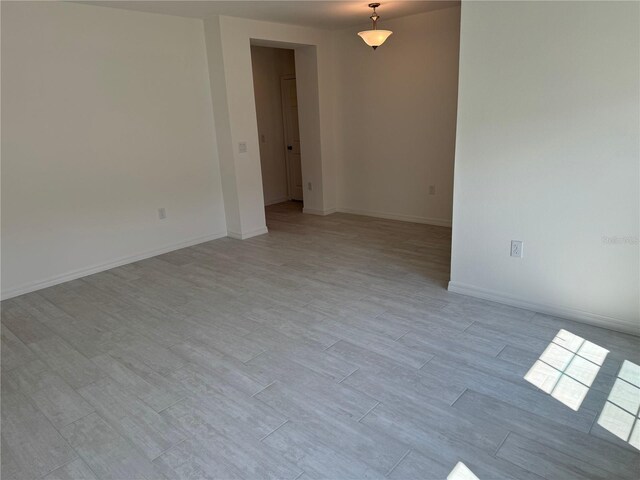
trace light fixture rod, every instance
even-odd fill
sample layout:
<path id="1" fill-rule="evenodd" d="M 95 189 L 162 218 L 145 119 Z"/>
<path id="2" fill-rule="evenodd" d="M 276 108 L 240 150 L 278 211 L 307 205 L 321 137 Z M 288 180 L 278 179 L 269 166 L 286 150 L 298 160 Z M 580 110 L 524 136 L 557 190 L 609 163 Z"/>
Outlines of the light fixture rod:
<path id="1" fill-rule="evenodd" d="M 380 3 L 370 3 L 368 6 L 373 9 L 373 13 L 370 17 L 372 21 L 372 28 L 373 30 L 377 30 L 377 22 L 380 17 L 377 15 L 376 8 L 380 6 Z"/>

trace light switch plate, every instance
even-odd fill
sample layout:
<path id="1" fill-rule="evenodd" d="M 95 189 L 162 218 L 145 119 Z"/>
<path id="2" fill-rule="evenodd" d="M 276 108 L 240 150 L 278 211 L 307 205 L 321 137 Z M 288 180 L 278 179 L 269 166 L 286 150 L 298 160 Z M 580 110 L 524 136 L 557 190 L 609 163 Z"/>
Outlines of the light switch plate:
<path id="1" fill-rule="evenodd" d="M 523 258 L 523 241 L 513 240 L 511 242 L 511 251 L 510 256 L 512 257 Z"/>

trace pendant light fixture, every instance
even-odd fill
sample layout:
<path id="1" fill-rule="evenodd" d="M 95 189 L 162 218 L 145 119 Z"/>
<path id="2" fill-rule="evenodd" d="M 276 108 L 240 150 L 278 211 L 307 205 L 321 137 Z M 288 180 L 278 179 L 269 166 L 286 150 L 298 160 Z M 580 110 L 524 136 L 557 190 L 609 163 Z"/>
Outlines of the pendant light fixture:
<path id="1" fill-rule="evenodd" d="M 370 17 L 372 21 L 372 29 L 370 30 L 359 32 L 358 35 L 363 39 L 366 44 L 370 46 L 375 50 L 378 46 L 382 45 L 393 32 L 388 30 L 377 30 L 377 22 L 380 18 L 376 12 L 376 8 L 380 6 L 380 3 L 370 3 L 368 6 L 373 9 L 373 13 Z"/>

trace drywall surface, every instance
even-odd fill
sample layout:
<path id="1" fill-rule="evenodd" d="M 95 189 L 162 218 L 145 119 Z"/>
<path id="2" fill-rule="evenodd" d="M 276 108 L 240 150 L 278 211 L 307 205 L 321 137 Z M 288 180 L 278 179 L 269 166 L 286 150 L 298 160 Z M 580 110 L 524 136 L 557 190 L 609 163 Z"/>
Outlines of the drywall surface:
<path id="1" fill-rule="evenodd" d="M 158 253 L 225 235 L 226 231 L 202 21 L 198 20 L 59 2 L 2 2 L 2 296 L 8 297 Z M 167 218 L 160 221 L 157 209 L 165 207 Z"/>
<path id="2" fill-rule="evenodd" d="M 639 293 L 640 143 L 640 5 L 636 2 L 464 2 L 462 8 L 459 99 L 455 172 L 451 290 L 636 333 L 640 331 Z M 524 241 L 523 258 L 510 258 L 510 240 Z"/>
<path id="3" fill-rule="evenodd" d="M 335 172 L 333 152 L 334 148 L 332 114 L 334 94 L 332 53 L 330 32 L 309 28 L 230 17 L 216 16 L 205 20 L 205 30 L 218 139 L 228 223 L 230 235 L 243 238 L 266 232 L 256 113 L 251 58 L 251 44 L 294 49 L 297 80 L 303 179 L 306 186 L 311 182 L 312 188 L 304 191 L 305 209 L 316 212 L 325 212 L 335 208 Z M 227 192 L 226 185 L 233 183 L 235 191 Z M 246 144 L 246 151 L 240 152 L 240 143 Z"/>
<path id="4" fill-rule="evenodd" d="M 395 31 L 384 44 L 374 51 L 364 44 L 354 28 L 336 33 L 335 47 L 336 51 L 337 99 L 335 123 L 339 163 L 338 206 L 343 211 L 448 226 L 451 222 L 458 76 L 459 24 L 460 7 L 455 7 L 388 21 L 384 21 L 384 9 L 379 27 Z M 435 187 L 435 194 L 429 194 L 429 186 Z"/>
<path id="5" fill-rule="evenodd" d="M 288 192 L 284 129 L 281 93 L 281 77 L 289 75 L 295 75 L 295 59 L 293 50 L 267 47 L 252 46 L 251 51 L 253 78 L 259 139 L 259 148 L 264 200 L 265 206 L 289 200 Z"/>

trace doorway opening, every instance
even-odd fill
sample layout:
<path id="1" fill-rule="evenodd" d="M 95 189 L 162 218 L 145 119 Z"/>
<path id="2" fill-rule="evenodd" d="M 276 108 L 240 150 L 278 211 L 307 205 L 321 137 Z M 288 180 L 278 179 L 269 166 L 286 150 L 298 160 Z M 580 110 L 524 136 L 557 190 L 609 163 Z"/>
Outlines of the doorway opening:
<path id="1" fill-rule="evenodd" d="M 298 102 L 295 65 L 295 51 L 291 49 L 251 45 L 251 53 L 254 88 L 264 200 L 266 206 L 293 200 L 303 203 L 303 185 L 298 110 Z"/>

